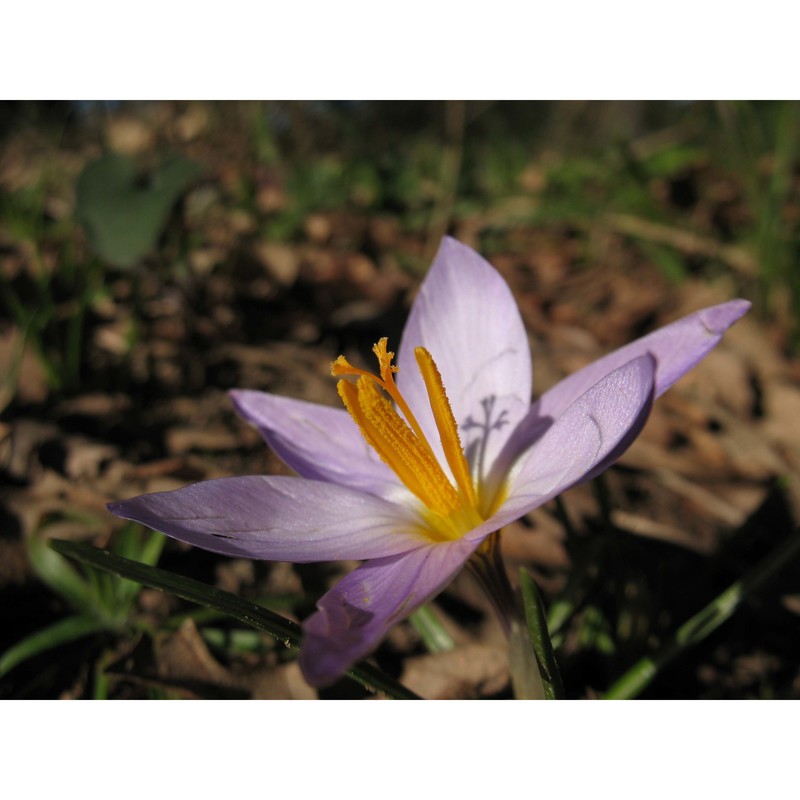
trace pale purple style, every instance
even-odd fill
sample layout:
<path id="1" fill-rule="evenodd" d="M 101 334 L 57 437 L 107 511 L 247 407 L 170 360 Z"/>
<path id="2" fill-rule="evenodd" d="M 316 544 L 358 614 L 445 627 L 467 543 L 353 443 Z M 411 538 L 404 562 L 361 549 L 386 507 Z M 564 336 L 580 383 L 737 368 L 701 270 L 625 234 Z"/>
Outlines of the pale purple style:
<path id="1" fill-rule="evenodd" d="M 466 530 L 456 540 L 436 541 L 426 533 L 420 502 L 369 447 L 347 411 L 245 389 L 231 393 L 239 415 L 258 427 L 270 446 L 300 477 L 257 476 L 225 478 L 111 504 L 109 510 L 189 543 L 228 556 L 299 562 L 356 559 L 366 561 L 320 599 L 317 612 L 305 621 L 301 667 L 308 682 L 319 687 L 330 684 L 375 648 L 391 627 L 441 591 L 467 562 L 486 537 L 569 488 L 600 473 L 617 459 L 639 433 L 655 399 L 702 359 L 719 342 L 725 330 L 749 309 L 748 301 L 736 300 L 693 313 L 600 359 L 562 381 L 531 404 L 532 370 L 527 336 L 515 302 L 503 278 L 477 253 L 453 240 L 445 239 L 413 306 L 399 348 L 397 383 L 448 476 L 449 471 L 414 355 L 415 347 L 425 347 L 438 365 L 476 487 L 488 497 L 499 491 L 503 500 L 481 524 Z"/>

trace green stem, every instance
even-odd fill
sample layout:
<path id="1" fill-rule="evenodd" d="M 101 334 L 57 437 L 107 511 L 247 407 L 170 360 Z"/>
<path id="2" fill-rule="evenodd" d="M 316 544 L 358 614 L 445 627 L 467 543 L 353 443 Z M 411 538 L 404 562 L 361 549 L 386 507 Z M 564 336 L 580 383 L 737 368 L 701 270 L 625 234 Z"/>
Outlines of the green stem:
<path id="1" fill-rule="evenodd" d="M 452 650 L 455 646 L 455 642 L 432 607 L 425 604 L 410 616 L 409 620 L 431 653 L 438 653 Z"/>
<path id="2" fill-rule="evenodd" d="M 516 604 L 514 593 L 507 576 L 500 552 L 499 543 L 500 532 L 496 531 L 486 538 L 467 563 L 467 567 L 482 588 L 495 609 L 497 616 L 506 635 L 510 634 L 512 620 L 519 618 L 519 611 Z"/>
<path id="3" fill-rule="evenodd" d="M 553 699 L 563 694 L 548 632 L 545 612 L 533 580 L 526 573 L 522 584 L 524 616 L 508 579 L 500 552 L 499 543 L 500 532 L 497 531 L 487 538 L 469 561 L 468 566 L 491 601 L 509 641 L 509 669 L 514 695 L 518 699 Z"/>

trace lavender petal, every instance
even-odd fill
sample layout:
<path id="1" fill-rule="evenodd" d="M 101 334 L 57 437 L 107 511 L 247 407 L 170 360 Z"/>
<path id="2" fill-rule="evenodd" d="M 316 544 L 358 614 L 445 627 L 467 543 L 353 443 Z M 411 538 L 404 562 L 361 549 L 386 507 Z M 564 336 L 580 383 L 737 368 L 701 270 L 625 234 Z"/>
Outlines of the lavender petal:
<path id="1" fill-rule="evenodd" d="M 369 561 L 345 577 L 318 602 L 318 609 L 303 625 L 304 639 L 300 660 L 300 666 L 307 681 L 312 685 L 322 687 L 330 684 L 343 675 L 349 667 L 375 649 L 390 628 L 408 616 L 419 606 L 434 596 L 446 586 L 469 558 L 477 544 L 459 540 L 442 544 L 433 544 L 402 555 Z"/>
<path id="2" fill-rule="evenodd" d="M 485 523 L 468 534 L 466 538 L 475 541 L 536 508 L 562 492 L 596 474 L 600 465 L 610 466 L 609 457 L 618 457 L 639 434 L 649 414 L 653 399 L 655 361 L 648 353 L 638 357 L 608 374 L 576 400 L 548 429 L 512 469 L 506 489 L 508 495 L 498 512 Z"/>
<path id="3" fill-rule="evenodd" d="M 302 563 L 331 560 L 380 558 L 402 553 L 431 543 L 420 531 L 418 518 L 411 509 L 353 489 L 301 478 L 274 476 L 248 476 L 204 481 L 173 491 L 149 494 L 109 504 L 108 509 L 118 516 L 141 523 L 181 541 L 227 556 Z"/>
<path id="4" fill-rule="evenodd" d="M 556 418 L 578 397 L 608 373 L 642 354 L 650 353 L 656 360 L 655 383 L 655 397 L 660 396 L 687 372 L 695 366 L 718 344 L 726 330 L 749 310 L 751 303 L 745 300 L 734 300 L 726 303 L 700 310 L 667 325 L 606 355 L 567 377 L 540 397 L 535 406 L 535 413 L 539 416 Z"/>
<path id="5" fill-rule="evenodd" d="M 438 455 L 441 451 L 426 392 L 415 361 L 414 349 L 420 345 L 430 352 L 439 368 L 466 452 L 472 461 L 480 460 L 483 465 L 490 464 L 516 426 L 531 407 L 532 374 L 529 344 L 517 305 L 506 282 L 492 266 L 471 249 L 450 238 L 445 238 L 414 303 L 398 350 L 398 384 Z"/>
<path id="6" fill-rule="evenodd" d="M 362 436 L 356 424 L 344 409 L 335 408 L 251 390 L 233 390 L 230 394 L 238 414 L 257 427 L 269 445 L 284 463 L 303 477 L 333 483 L 385 497 L 391 496 L 400 483 L 394 474 L 378 457 Z"/>

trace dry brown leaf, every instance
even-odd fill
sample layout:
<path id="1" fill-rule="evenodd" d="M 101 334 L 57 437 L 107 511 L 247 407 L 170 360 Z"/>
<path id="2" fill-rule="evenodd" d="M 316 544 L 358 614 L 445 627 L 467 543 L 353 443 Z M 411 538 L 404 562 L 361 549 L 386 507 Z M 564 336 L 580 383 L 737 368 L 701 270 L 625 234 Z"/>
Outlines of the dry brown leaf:
<path id="1" fill-rule="evenodd" d="M 227 429 L 218 427 L 173 427 L 166 433 L 166 446 L 169 453 L 175 455 L 186 453 L 192 451 L 220 451 L 233 450 L 241 446 L 241 437 Z"/>
<path id="2" fill-rule="evenodd" d="M 681 379 L 671 394 L 698 397 L 708 402 L 718 403 L 744 420 L 749 419 L 755 404 L 754 392 L 750 379 L 751 373 L 744 360 L 737 352 L 724 346 L 724 342 L 705 357 L 705 359 Z"/>
<path id="3" fill-rule="evenodd" d="M 268 668 L 258 669 L 244 677 L 244 682 L 250 690 L 253 699 L 318 700 L 318 694 L 316 690 L 307 684 L 296 661 L 288 663 Z"/>
<path id="4" fill-rule="evenodd" d="M 407 660 L 401 679 L 403 684 L 421 696 L 430 699 L 465 699 L 492 696 L 505 689 L 509 682 L 507 656 L 504 649 L 494 644 L 464 644 L 450 651 L 414 657 Z"/>
<path id="5" fill-rule="evenodd" d="M 520 562 L 533 563 L 553 569 L 569 569 L 570 561 L 563 543 L 564 535 L 561 525 L 540 509 L 528 515 L 530 525 L 520 521 L 513 522 L 503 528 L 502 541 L 503 554 L 507 559 Z"/>
<path id="6" fill-rule="evenodd" d="M 764 418 L 759 428 L 771 442 L 790 459 L 795 469 L 800 469 L 800 390 L 797 386 L 781 383 L 777 381 L 770 381 L 764 385 Z"/>
<path id="7" fill-rule="evenodd" d="M 297 249 L 281 244 L 261 240 L 254 248 L 254 253 L 257 259 L 262 265 L 270 277 L 280 285 L 286 287 L 293 285 L 296 281 L 300 272 L 300 257 Z"/>
<path id="8" fill-rule="evenodd" d="M 109 119 L 106 130 L 107 141 L 110 150 L 127 155 L 134 156 L 152 149 L 155 143 L 155 132 L 150 124 L 144 120 L 131 115 L 118 115 Z"/>
<path id="9" fill-rule="evenodd" d="M 159 677 L 171 681 L 183 681 L 217 685 L 221 687 L 237 687 L 237 682 L 231 672 L 214 659 L 192 620 L 188 619 L 181 624 L 179 629 L 156 642 L 156 652 L 157 670 Z"/>
<path id="10" fill-rule="evenodd" d="M 20 402 L 37 404 L 43 402 L 50 391 L 46 370 L 30 345 L 25 342 L 17 328 L 11 326 L 0 333 L 0 376 L 2 380 L 0 387 L 0 410 L 6 407 L 15 395 Z"/>

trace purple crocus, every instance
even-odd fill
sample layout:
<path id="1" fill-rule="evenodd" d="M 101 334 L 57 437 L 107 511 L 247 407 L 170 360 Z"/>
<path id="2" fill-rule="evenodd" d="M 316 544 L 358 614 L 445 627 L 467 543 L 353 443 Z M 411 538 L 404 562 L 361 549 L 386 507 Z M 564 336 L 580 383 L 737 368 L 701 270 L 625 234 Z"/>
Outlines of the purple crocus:
<path id="1" fill-rule="evenodd" d="M 305 621 L 300 666 L 310 685 L 327 686 L 375 648 L 390 628 L 445 588 L 464 565 L 487 553 L 502 527 L 611 465 L 635 439 L 647 419 L 653 400 L 702 359 L 751 305 L 742 299 L 700 310 L 605 356 L 562 381 L 533 402 L 531 358 L 526 332 L 510 289 L 495 269 L 469 247 L 445 238 L 414 303 L 400 343 L 396 365 L 384 338 L 375 345 L 376 372 L 355 368 L 341 355 L 332 365 L 345 410 L 255 391 L 238 390 L 231 393 L 239 414 L 259 429 L 270 446 L 300 477 L 262 476 L 223 478 L 110 504 L 110 511 L 194 545 L 228 556 L 298 562 L 356 559 L 365 561 L 319 600 L 316 612 Z"/>

